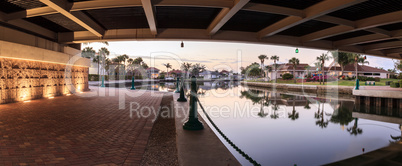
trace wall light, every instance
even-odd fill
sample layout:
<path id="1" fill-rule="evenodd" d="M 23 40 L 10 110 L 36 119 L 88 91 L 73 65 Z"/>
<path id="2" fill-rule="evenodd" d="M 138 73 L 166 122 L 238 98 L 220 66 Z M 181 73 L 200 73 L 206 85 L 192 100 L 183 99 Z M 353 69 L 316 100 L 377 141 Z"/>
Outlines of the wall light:
<path id="1" fill-rule="evenodd" d="M 181 48 L 184 48 L 184 44 L 182 40 L 181 44 Z"/>
<path id="2" fill-rule="evenodd" d="M 298 47 L 297 49 L 296 47 L 295 53 L 299 53 Z"/>

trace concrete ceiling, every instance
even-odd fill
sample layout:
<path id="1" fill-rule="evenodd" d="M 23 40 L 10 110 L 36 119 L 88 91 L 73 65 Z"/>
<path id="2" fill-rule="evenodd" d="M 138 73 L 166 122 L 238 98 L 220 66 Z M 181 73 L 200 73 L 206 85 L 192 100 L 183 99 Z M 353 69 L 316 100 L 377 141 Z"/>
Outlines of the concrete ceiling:
<path id="1" fill-rule="evenodd" d="M 28 1 L 12 0 L 1 0 L 0 5 L 0 25 L 20 28 L 42 37 L 61 43 L 75 43 L 97 41 L 145 40 L 199 40 L 254 43 L 281 45 L 331 50 L 338 50 L 398 59 L 402 59 L 402 5 L 400 0 L 272 0 L 268 1 L 260 0 L 32 0 Z"/>

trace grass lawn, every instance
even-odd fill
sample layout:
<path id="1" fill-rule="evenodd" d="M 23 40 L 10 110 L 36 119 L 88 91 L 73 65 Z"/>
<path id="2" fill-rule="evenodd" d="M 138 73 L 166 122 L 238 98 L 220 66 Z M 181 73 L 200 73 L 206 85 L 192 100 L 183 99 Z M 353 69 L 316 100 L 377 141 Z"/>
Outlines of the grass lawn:
<path id="1" fill-rule="evenodd" d="M 330 85 L 347 86 L 355 86 L 355 80 L 338 80 L 340 81 L 328 82 L 327 81 L 326 85 Z M 320 85 L 320 83 L 318 82 L 310 82 L 298 83 L 294 83 L 294 80 L 277 80 L 277 83 L 284 84 L 293 84 L 316 85 Z M 381 81 L 380 82 L 376 82 L 376 85 L 374 86 L 386 86 L 385 83 L 387 81 L 392 81 L 396 82 L 400 80 L 397 79 L 381 79 Z M 364 81 L 360 81 L 359 83 L 361 86 L 365 86 L 365 82 Z M 249 82 L 263 82 L 261 81 L 246 81 Z M 269 81 L 269 83 L 273 83 L 273 81 Z"/>

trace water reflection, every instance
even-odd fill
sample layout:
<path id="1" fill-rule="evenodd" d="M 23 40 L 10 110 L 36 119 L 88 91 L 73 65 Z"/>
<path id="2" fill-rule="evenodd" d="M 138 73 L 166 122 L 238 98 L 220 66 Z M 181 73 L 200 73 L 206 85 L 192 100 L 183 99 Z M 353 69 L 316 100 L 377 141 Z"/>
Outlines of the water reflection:
<path id="1" fill-rule="evenodd" d="M 401 142 L 401 123 L 397 120 L 390 123 L 382 118 L 385 115 L 399 118 L 398 111 L 390 111 L 386 108 L 375 109 L 371 108 L 367 111 L 365 107 L 355 106 L 354 101 L 349 98 L 330 98 L 311 96 L 294 95 L 287 92 L 264 90 L 258 88 L 244 87 L 241 86 L 232 88 L 238 91 L 238 96 L 218 97 L 211 95 L 201 98 L 204 105 L 211 107 L 211 106 L 230 107 L 235 113 L 238 109 L 234 103 L 240 103 L 241 109 L 246 109 L 252 113 L 255 113 L 256 117 L 231 118 L 215 117 L 214 120 L 221 129 L 227 135 L 240 147 L 244 150 L 256 160 L 263 165 L 304 165 L 321 165 L 352 157 L 361 154 L 361 149 L 365 148 L 366 152 L 372 151 L 388 145 L 391 142 Z M 236 154 L 236 150 L 231 149 L 232 153 L 239 159 L 242 164 L 248 165 L 249 163 Z M 380 118 L 367 119 L 365 114 L 371 114 L 380 115 Z M 204 93 L 208 93 L 211 90 L 217 90 L 212 88 Z M 258 135 L 259 137 L 250 137 L 250 135 Z M 250 103 L 251 107 L 246 107 L 247 103 Z M 292 139 L 297 134 L 298 139 Z M 225 88 L 216 88 L 223 91 Z M 258 110 L 256 113 L 251 110 Z"/>

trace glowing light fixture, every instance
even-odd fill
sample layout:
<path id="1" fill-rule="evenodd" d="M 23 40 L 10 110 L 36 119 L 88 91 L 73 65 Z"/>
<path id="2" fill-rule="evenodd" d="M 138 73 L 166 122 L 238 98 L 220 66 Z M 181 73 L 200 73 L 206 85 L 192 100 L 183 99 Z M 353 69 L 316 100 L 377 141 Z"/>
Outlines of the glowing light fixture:
<path id="1" fill-rule="evenodd" d="M 182 40 L 181 44 L 181 48 L 184 48 L 184 44 Z"/>
<path id="2" fill-rule="evenodd" d="M 27 100 L 25 101 L 24 102 L 24 103 L 31 102 L 31 100 Z"/>
<path id="3" fill-rule="evenodd" d="M 295 53 L 299 53 L 299 49 L 297 48 L 296 47 Z"/>
<path id="4" fill-rule="evenodd" d="M 55 98 L 53 97 L 55 96 L 51 96 L 47 98 L 52 99 Z"/>
<path id="5" fill-rule="evenodd" d="M 66 96 L 70 96 L 72 94 L 69 93 L 67 94 L 66 95 Z"/>

